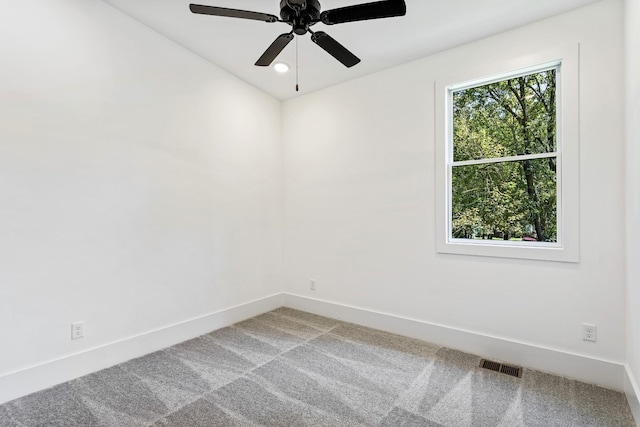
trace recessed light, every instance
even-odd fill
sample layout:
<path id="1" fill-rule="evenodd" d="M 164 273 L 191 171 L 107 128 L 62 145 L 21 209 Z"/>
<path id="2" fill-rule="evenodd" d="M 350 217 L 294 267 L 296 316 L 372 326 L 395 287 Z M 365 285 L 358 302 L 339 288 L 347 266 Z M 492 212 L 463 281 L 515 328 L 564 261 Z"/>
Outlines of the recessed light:
<path id="1" fill-rule="evenodd" d="M 277 72 L 282 73 L 286 73 L 289 69 L 289 65 L 283 62 L 278 62 L 274 64 L 274 68 Z"/>

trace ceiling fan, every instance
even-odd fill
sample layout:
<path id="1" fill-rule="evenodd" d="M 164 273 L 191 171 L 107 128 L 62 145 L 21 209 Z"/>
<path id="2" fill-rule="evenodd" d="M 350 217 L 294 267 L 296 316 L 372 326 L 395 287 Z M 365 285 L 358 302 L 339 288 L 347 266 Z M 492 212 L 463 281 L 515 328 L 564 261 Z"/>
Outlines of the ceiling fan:
<path id="1" fill-rule="evenodd" d="M 294 35 L 303 35 L 309 32 L 313 42 L 319 46 L 348 68 L 360 63 L 360 59 L 334 39 L 323 31 L 312 31 L 310 27 L 320 22 L 327 25 L 391 17 L 402 16 L 406 14 L 406 5 L 404 0 L 385 0 L 343 7 L 325 11 L 321 11 L 321 6 L 319 0 L 280 0 L 280 17 L 264 13 L 204 5 L 190 4 L 190 10 L 195 14 L 209 15 L 256 20 L 269 23 L 282 22 L 289 24 L 292 28 L 290 32 L 282 34 L 271 44 L 254 65 L 259 66 L 269 66 L 282 51 L 293 39 Z"/>

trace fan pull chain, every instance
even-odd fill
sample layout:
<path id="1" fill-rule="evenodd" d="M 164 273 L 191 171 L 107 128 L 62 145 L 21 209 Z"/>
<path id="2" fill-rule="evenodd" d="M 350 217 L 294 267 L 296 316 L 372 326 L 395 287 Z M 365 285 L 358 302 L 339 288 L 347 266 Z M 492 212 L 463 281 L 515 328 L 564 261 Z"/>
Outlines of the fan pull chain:
<path id="1" fill-rule="evenodd" d="M 298 48 L 298 41 L 299 37 L 296 37 L 296 92 L 299 92 L 299 71 Z"/>

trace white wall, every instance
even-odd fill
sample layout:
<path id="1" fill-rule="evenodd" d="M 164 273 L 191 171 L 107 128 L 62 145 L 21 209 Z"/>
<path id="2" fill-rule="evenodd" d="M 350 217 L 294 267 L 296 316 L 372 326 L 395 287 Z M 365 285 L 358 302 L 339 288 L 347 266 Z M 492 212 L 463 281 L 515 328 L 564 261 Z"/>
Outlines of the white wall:
<path id="1" fill-rule="evenodd" d="M 282 292 L 282 194 L 281 103 L 167 40 L 97 0 L 36 0 L 3 2 L 0 17 L 0 188 L 0 377 L 9 373 L 120 340 Z M 70 341 L 70 323 L 85 320 L 85 339 Z"/>
<path id="2" fill-rule="evenodd" d="M 629 384 L 627 390 L 629 395 L 635 395 L 635 400 L 630 402 L 635 409 L 636 420 L 640 423 L 640 390 L 638 382 L 640 378 L 640 250 L 638 242 L 640 242 L 640 89 L 640 25 L 640 0 L 626 0 L 625 18 L 626 65 L 626 162 L 627 206 L 626 231 L 627 243 L 626 248 L 627 270 L 627 359 L 635 389 Z"/>
<path id="3" fill-rule="evenodd" d="M 285 289 L 287 293 L 404 317 L 618 364 L 625 362 L 625 322 L 624 201 L 623 142 L 622 1 L 606 1 L 404 65 L 289 101 L 284 103 L 285 179 Z M 508 55 L 515 57 L 546 50 L 547 46 L 581 43 L 580 159 L 581 169 L 581 262 L 577 264 L 444 255 L 435 253 L 434 190 L 434 80 L 454 74 L 461 68 Z M 598 343 L 581 340 L 581 322 L 595 322 L 598 327 Z M 309 279 L 316 280 L 317 291 L 309 290 Z M 622 384 L 621 371 L 615 383 Z"/>

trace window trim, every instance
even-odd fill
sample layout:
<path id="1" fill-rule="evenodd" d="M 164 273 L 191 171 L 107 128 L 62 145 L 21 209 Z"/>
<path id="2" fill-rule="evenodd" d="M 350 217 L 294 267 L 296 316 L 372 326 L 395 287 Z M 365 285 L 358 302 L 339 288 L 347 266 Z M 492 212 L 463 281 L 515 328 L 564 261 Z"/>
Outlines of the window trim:
<path id="1" fill-rule="evenodd" d="M 579 45 L 563 46 L 515 59 L 504 58 L 488 62 L 482 66 L 467 67 L 464 73 L 436 81 L 435 85 L 436 187 L 436 249 L 437 253 L 568 262 L 579 262 L 579 50 Z M 451 175 L 453 159 L 452 92 L 495 82 L 557 67 L 557 145 L 555 155 L 558 160 L 557 179 L 558 242 L 524 242 L 457 239 L 451 237 Z M 503 162 L 502 157 L 495 162 Z"/>

